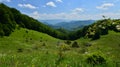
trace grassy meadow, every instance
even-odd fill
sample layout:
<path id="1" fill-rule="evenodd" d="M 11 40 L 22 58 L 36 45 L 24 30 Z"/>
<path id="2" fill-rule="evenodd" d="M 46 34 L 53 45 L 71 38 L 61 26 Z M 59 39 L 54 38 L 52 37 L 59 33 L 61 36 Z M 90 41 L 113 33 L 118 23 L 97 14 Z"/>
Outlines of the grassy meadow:
<path id="1" fill-rule="evenodd" d="M 107 35 L 102 36 L 100 39 L 92 41 L 90 39 L 86 39 L 82 38 L 75 41 L 78 43 L 79 47 L 79 48 L 72 47 L 72 45 L 74 41 L 70 41 L 72 42 L 69 44 L 64 43 L 64 40 L 57 39 L 50 36 L 46 34 L 38 32 L 31 30 L 20 28 L 22 29 L 17 29 L 8 37 L 5 36 L 0 38 L 0 67 L 120 67 L 120 52 L 119 54 L 120 48 L 120 33 L 112 32 L 114 31 L 109 31 L 109 34 Z M 99 54 L 105 58 L 106 60 L 106 64 L 102 64 L 94 65 L 86 63 L 86 58 L 93 54 Z"/>

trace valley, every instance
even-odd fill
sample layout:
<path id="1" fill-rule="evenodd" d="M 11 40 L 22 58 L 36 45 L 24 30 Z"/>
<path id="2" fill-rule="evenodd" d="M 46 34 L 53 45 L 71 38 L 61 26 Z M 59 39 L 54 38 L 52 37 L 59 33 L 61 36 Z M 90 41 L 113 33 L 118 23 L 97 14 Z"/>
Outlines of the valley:
<path id="1" fill-rule="evenodd" d="M 68 32 L 63 26 L 63 28 L 55 29 L 49 26 L 44 24 L 33 18 L 27 15 L 23 14 L 18 10 L 14 8 L 8 6 L 3 3 L 0 3 L 0 67 L 120 67 L 120 41 L 120 19 L 115 19 L 107 18 L 103 15 L 103 19 L 99 20 L 93 22 L 93 20 L 79 21 L 72 21 L 69 23 L 65 23 L 57 24 L 62 26 L 67 25 L 73 27 L 79 25 L 79 23 L 84 26 L 80 28 L 78 26 L 77 29 Z M 67 28 L 71 30 L 72 28 L 66 26 L 65 28 Z"/>
<path id="2" fill-rule="evenodd" d="M 55 20 L 42 20 L 44 24 L 45 24 L 55 29 L 63 28 L 64 29 L 70 31 L 74 31 L 84 27 L 85 26 L 87 26 L 95 22 L 95 20 L 75 20 L 69 21 L 71 20 L 67 21 L 69 20 L 57 20 L 59 21 Z M 55 21 L 54 22 L 54 23 L 51 22 Z"/>

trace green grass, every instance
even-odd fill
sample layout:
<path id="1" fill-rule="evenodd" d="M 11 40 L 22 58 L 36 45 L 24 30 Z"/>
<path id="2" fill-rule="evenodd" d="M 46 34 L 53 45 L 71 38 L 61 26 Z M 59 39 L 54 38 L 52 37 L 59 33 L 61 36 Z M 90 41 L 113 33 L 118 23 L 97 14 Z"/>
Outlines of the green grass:
<path id="1" fill-rule="evenodd" d="M 21 28 L 20 30 L 15 30 L 15 32 L 14 32 L 8 37 L 6 37 L 0 38 L 0 48 L 1 52 L 3 49 L 3 51 L 5 50 L 9 51 L 7 50 L 12 50 L 13 51 L 19 48 L 28 49 L 36 46 L 37 48 L 37 46 L 40 47 L 43 45 L 44 42 L 46 45 L 46 47 L 50 47 L 53 48 L 51 47 L 56 46 L 57 41 L 61 41 L 61 40 L 54 38 L 46 34 L 37 32 L 35 31 L 24 29 Z M 25 32 L 28 31 L 28 33 Z"/>
<path id="2" fill-rule="evenodd" d="M 105 56 L 106 54 L 107 59 L 108 58 L 113 60 L 111 61 L 118 62 L 120 63 L 120 52 L 119 54 L 120 50 L 120 33 L 117 33 L 113 31 L 109 31 L 109 33 L 110 34 L 101 36 L 101 38 L 97 40 L 92 41 L 89 39 L 78 39 L 77 41 L 81 44 L 83 44 L 81 46 L 83 47 L 84 46 L 83 43 L 87 42 L 92 44 L 93 45 L 87 48 L 88 49 L 88 53 L 98 52 L 99 51 L 103 53 Z"/>
<path id="3" fill-rule="evenodd" d="M 117 67 L 115 66 L 120 64 L 115 62 L 119 62 L 120 58 L 120 53 L 119 55 L 120 47 L 120 33 L 116 33 L 112 31 L 108 32 L 111 34 L 106 35 L 101 37 L 101 39 L 93 41 L 90 41 L 90 39 L 86 39 L 82 38 L 78 40 L 76 40 L 79 44 L 80 47 L 78 48 L 74 48 L 70 47 L 70 49 L 65 51 L 60 51 L 60 47 L 58 46 L 57 45 L 58 41 L 62 43 L 65 41 L 58 39 L 57 39 L 50 36 L 46 34 L 38 32 L 31 30 L 29 30 L 21 28 L 22 29 L 18 30 L 17 29 L 8 37 L 6 37 L 0 38 L 0 67 L 92 67 L 92 65 L 85 62 L 86 57 L 90 54 L 94 53 L 98 53 L 100 52 L 107 60 L 107 64 L 105 64 L 94 66 L 97 67 Z M 90 43 L 93 45 L 89 47 L 87 47 L 85 45 L 85 43 Z M 28 32 L 28 33 L 26 32 L 27 30 Z"/>
<path id="4" fill-rule="evenodd" d="M 120 52 L 119 54 L 120 50 L 120 33 L 115 33 L 117 32 L 110 31 L 108 35 L 102 36 L 101 39 L 94 41 L 93 42 L 93 46 L 90 48 L 91 52 L 98 50 L 100 50 L 101 51 L 109 57 L 113 59 L 115 61 L 119 61 L 120 63 Z"/>

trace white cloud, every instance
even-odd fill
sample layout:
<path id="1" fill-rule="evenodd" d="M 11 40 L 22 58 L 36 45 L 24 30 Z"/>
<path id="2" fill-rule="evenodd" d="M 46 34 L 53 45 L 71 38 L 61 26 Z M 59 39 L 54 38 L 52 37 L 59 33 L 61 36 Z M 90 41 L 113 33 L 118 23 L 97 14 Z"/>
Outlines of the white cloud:
<path id="1" fill-rule="evenodd" d="M 32 13 L 31 17 L 36 18 L 34 19 L 39 19 L 40 17 L 40 13 L 37 11 L 36 11 Z"/>
<path id="2" fill-rule="evenodd" d="M 30 16 L 36 19 L 43 19 L 41 20 L 46 19 L 66 19 L 73 20 L 77 20 L 80 19 L 78 20 L 83 19 L 83 15 L 78 14 L 74 13 L 70 12 L 72 13 L 58 13 L 52 14 L 44 13 L 40 13 L 37 11 L 33 12 L 33 13 L 28 16 Z M 86 15 L 85 17 L 87 17 Z"/>
<path id="3" fill-rule="evenodd" d="M 11 0 L 0 0 L 0 2 L 11 2 Z"/>
<path id="4" fill-rule="evenodd" d="M 46 3 L 46 6 L 55 7 L 57 7 L 54 2 L 50 1 L 51 2 Z"/>
<path id="5" fill-rule="evenodd" d="M 95 14 L 81 14 L 67 13 L 58 13 L 54 14 L 44 13 L 40 13 L 37 11 L 34 12 L 29 15 L 30 16 L 36 19 L 46 20 L 47 19 L 61 19 L 74 20 L 88 20 L 92 19 L 95 20 L 102 19 L 102 17 L 103 15 L 107 17 L 107 18 L 118 19 L 120 18 L 120 13 L 114 13 L 110 12 Z"/>
<path id="6" fill-rule="evenodd" d="M 95 7 L 98 9 L 105 10 L 106 10 L 110 7 L 111 7 L 115 5 L 112 3 L 105 3 L 100 6 Z"/>
<path id="7" fill-rule="evenodd" d="M 64 1 L 60 0 L 56 0 L 56 2 L 58 2 L 62 3 Z"/>
<path id="8" fill-rule="evenodd" d="M 76 13 L 84 12 L 83 8 L 74 8 L 76 9 L 72 10 L 75 14 Z"/>
<path id="9" fill-rule="evenodd" d="M 30 4 L 18 4 L 19 7 L 22 7 L 31 9 L 35 9 L 38 8 Z"/>

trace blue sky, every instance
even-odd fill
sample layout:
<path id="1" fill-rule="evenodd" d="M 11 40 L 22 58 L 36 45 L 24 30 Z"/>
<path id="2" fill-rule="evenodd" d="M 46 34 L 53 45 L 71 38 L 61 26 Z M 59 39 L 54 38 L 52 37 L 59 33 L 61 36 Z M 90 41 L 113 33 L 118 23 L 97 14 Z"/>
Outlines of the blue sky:
<path id="1" fill-rule="evenodd" d="M 116 19 L 120 18 L 120 0 L 0 0 L 0 2 L 4 3 L 9 6 L 12 7 L 13 7 L 21 11 L 21 13 L 26 14 L 34 18 L 39 20 L 56 19 L 75 20 L 91 20 L 89 19 L 95 20 L 102 19 L 102 15 L 106 15 L 104 16 L 111 18 Z"/>

